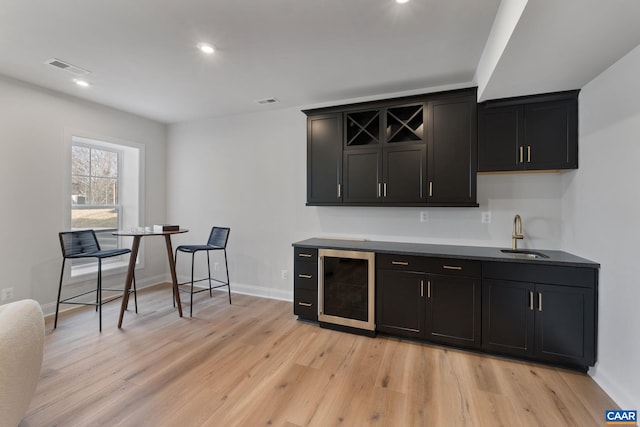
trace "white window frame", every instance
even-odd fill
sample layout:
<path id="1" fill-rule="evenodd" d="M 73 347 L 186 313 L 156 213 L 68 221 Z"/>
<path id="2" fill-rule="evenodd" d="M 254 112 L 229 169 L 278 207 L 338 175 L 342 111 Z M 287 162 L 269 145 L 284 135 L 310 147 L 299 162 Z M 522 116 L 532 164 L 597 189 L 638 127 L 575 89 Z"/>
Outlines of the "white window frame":
<path id="1" fill-rule="evenodd" d="M 117 197 L 118 203 L 109 205 L 95 205 L 90 203 L 75 206 L 72 201 L 71 211 L 78 206 L 89 209 L 117 209 L 118 213 L 118 223 L 115 229 L 114 228 L 94 229 L 100 241 L 100 234 L 112 232 L 122 228 L 122 219 L 123 211 L 121 203 L 122 181 L 122 163 L 124 155 L 124 150 L 120 149 L 114 144 L 110 144 L 105 142 L 73 137 L 71 147 L 75 146 L 110 152 L 116 154 L 117 158 Z M 90 267 L 89 272 L 95 271 L 97 260 L 90 258 L 84 259 L 75 259 L 71 260 L 72 270 L 72 275 L 76 275 L 88 266 Z M 118 256 L 109 258 L 103 260 L 103 268 L 108 268 L 110 264 L 123 263 L 124 256 Z M 94 176 L 90 171 L 88 177 L 90 181 Z M 71 227 L 71 230 L 80 230 L 83 228 L 75 228 Z M 118 243 L 120 247 L 121 239 L 116 239 Z"/>
<path id="2" fill-rule="evenodd" d="M 64 229 L 71 230 L 71 222 L 72 196 L 71 192 L 72 150 L 73 145 L 89 146 L 119 153 L 118 166 L 118 204 L 121 210 L 118 214 L 119 228 L 125 230 L 130 229 L 144 223 L 145 165 L 145 145 L 134 142 L 75 129 L 65 129 L 66 190 L 64 200 L 65 224 Z M 80 282 L 97 273 L 97 261 L 88 264 L 72 266 L 68 270 L 67 284 L 72 284 Z M 103 261 L 103 277 L 113 274 L 121 274 L 128 266 L 129 255 Z M 140 248 L 137 259 L 137 268 L 144 268 L 144 241 Z M 131 246 L 130 239 L 118 237 L 118 247 L 127 247 Z"/>

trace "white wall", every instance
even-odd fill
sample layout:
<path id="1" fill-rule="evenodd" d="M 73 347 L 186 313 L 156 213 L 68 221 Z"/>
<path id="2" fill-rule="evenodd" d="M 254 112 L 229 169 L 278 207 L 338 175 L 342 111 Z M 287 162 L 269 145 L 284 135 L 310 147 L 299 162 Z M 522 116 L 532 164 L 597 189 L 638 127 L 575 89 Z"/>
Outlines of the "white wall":
<path id="1" fill-rule="evenodd" d="M 182 243 L 204 242 L 212 225 L 227 225 L 231 227 L 229 246 L 230 269 L 234 290 L 284 299 L 292 299 L 292 242 L 316 236 L 354 237 L 375 240 L 402 241 L 510 247 L 513 218 L 517 212 L 523 217 L 525 239 L 521 246 L 542 249 L 560 249 L 561 226 L 562 174 L 483 175 L 478 177 L 478 198 L 481 208 L 464 208 L 306 207 L 306 116 L 297 109 L 285 109 L 171 125 L 168 136 L 168 219 L 190 229 L 190 233 L 175 238 Z M 481 211 L 492 211 L 491 225 L 481 224 Z M 428 210 L 429 223 L 419 223 L 420 210 Z M 183 278 L 188 272 L 186 261 L 178 265 L 178 272 Z M 283 269 L 289 270 L 289 278 L 284 280 L 280 277 Z"/>
<path id="2" fill-rule="evenodd" d="M 15 299 L 35 298 L 47 313 L 54 310 L 62 258 L 57 233 L 68 227 L 65 208 L 68 203 L 65 184 L 70 178 L 65 161 L 66 149 L 65 136 L 70 128 L 93 134 L 146 144 L 146 224 L 166 221 L 166 126 L 143 118 L 46 90 L 5 77 L 0 77 L 0 187 L 2 238 L 0 253 L 1 288 L 14 287 Z M 166 253 L 163 242 L 146 244 L 145 268 L 136 273 L 142 285 L 166 280 L 167 269 Z M 117 279 L 122 282 L 121 275 L 105 278 L 105 286 Z M 95 279 L 91 278 L 85 285 L 95 287 Z"/>
<path id="3" fill-rule="evenodd" d="M 640 80 L 640 46 L 631 52 L 583 88 L 580 95 L 580 169 L 565 176 L 563 204 L 563 249 L 578 253 L 601 263 L 599 302 L 599 363 L 593 371 L 595 380 L 625 409 L 640 409 L 640 325 L 638 305 L 640 301 L 640 263 L 638 259 L 640 243 L 640 228 L 638 224 L 640 217 L 640 169 L 637 164 L 640 157 Z"/>

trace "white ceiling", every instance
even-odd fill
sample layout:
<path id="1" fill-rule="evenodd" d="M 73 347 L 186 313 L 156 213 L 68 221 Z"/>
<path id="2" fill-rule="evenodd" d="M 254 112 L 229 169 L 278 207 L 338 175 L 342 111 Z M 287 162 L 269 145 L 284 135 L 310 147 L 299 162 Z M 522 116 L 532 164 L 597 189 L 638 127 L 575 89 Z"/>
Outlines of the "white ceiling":
<path id="1" fill-rule="evenodd" d="M 326 104 L 342 100 L 473 84 L 474 76 L 501 0 L 413 0 L 402 6 L 391 0 L 114 0 L 3 0 L 0 9 L 0 74 L 168 123 L 275 108 Z M 484 99 L 580 87 L 640 42 L 640 0 L 529 0 L 483 92 Z M 92 71 L 88 78 L 93 86 L 84 89 L 72 84 L 73 75 L 44 64 L 53 57 Z M 204 56 L 194 46 L 204 40 L 219 48 L 213 56 Z M 259 106 L 255 100 L 277 96 L 280 104 Z"/>

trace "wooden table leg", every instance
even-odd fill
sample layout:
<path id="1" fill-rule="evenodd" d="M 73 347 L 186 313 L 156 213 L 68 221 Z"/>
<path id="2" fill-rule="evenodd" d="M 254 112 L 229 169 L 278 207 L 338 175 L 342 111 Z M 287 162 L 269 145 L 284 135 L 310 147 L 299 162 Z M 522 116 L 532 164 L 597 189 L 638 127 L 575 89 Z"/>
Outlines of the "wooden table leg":
<path id="1" fill-rule="evenodd" d="M 171 274 L 172 278 L 174 293 L 176 301 L 177 306 L 179 311 L 179 316 L 181 317 L 183 316 L 181 302 L 179 292 L 177 277 L 176 272 L 175 263 L 171 241 L 171 234 L 165 234 L 165 239 L 168 257 Z"/>
<path id="2" fill-rule="evenodd" d="M 126 278 L 123 298 L 119 317 L 118 328 L 121 328 L 123 320 L 124 313 L 128 306 L 129 296 L 129 291 L 131 287 L 132 282 L 135 268 L 140 241 L 142 237 L 141 235 L 133 236 L 133 242 L 131 251 L 130 256 L 130 260 L 129 264 Z"/>

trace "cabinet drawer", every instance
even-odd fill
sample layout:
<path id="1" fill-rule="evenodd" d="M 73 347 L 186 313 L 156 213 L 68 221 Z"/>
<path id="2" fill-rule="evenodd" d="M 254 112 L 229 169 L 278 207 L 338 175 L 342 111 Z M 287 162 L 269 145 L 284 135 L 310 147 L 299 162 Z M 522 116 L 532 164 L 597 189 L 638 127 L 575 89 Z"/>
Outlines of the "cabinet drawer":
<path id="1" fill-rule="evenodd" d="M 294 291 L 294 314 L 307 319 L 313 320 L 317 320 L 318 316 L 318 297 L 317 292 L 305 289 L 296 289 Z"/>
<path id="2" fill-rule="evenodd" d="M 426 263 L 427 258 L 418 256 L 407 255 L 377 254 L 376 261 L 376 268 L 381 269 L 391 269 L 409 271 L 425 271 Z"/>
<path id="3" fill-rule="evenodd" d="M 580 267 L 524 264 L 501 262 L 485 262 L 483 268 L 483 278 L 506 280 L 535 283 L 545 283 L 569 286 L 592 288 L 596 287 L 598 279 L 598 270 L 594 268 Z"/>
<path id="4" fill-rule="evenodd" d="M 428 273 L 437 274 L 460 276 L 477 277 L 481 277 L 481 262 L 468 260 L 443 258 L 428 258 Z"/>
<path id="5" fill-rule="evenodd" d="M 296 289 L 299 288 L 313 290 L 317 291 L 318 280 L 317 277 L 318 271 L 318 267 L 317 263 L 296 261 L 294 264 L 294 286 Z"/>
<path id="6" fill-rule="evenodd" d="M 298 260 L 302 261 L 317 262 L 318 250 L 314 248 L 294 247 L 294 261 L 298 261 Z"/>

